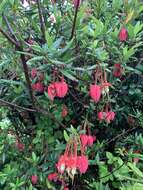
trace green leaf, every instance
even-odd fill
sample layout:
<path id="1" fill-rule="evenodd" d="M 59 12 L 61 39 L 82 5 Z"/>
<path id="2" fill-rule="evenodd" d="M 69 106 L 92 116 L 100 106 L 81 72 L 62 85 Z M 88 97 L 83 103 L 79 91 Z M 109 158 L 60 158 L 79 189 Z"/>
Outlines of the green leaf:
<path id="1" fill-rule="evenodd" d="M 69 141 L 69 137 L 66 131 L 64 129 L 64 137 L 67 143 Z"/>
<path id="2" fill-rule="evenodd" d="M 124 61 L 128 61 L 129 58 L 135 53 L 135 49 L 133 47 L 129 49 L 127 46 L 123 48 L 123 53 Z"/>
<path id="3" fill-rule="evenodd" d="M 53 43 L 53 38 L 49 33 L 47 29 L 46 34 L 46 40 L 49 48 L 50 47 L 51 47 Z"/>
<path id="4" fill-rule="evenodd" d="M 74 76 L 72 74 L 71 75 L 69 71 L 61 70 L 61 73 L 68 78 L 73 81 L 79 82 L 78 81 L 78 79 Z"/>
<path id="5" fill-rule="evenodd" d="M 7 83 L 5 84 L 16 85 L 20 85 L 23 84 L 19 81 L 8 80 L 4 79 L 0 79 L 0 84 Z"/>
<path id="6" fill-rule="evenodd" d="M 2 12 L 3 11 L 6 4 L 7 4 L 9 0 L 2 0 L 2 2 L 0 4 L 0 12 Z"/>
<path id="7" fill-rule="evenodd" d="M 44 59 L 44 56 L 38 56 L 34 57 L 28 60 L 27 63 L 29 65 L 30 65 L 34 62 L 40 61 Z"/>
<path id="8" fill-rule="evenodd" d="M 142 30 L 143 26 L 143 24 L 139 23 L 141 22 L 139 20 L 134 27 L 134 34 L 135 36 Z"/>
<path id="9" fill-rule="evenodd" d="M 37 160 L 36 154 L 33 152 L 32 153 L 32 158 L 35 163 Z"/>
<path id="10" fill-rule="evenodd" d="M 142 172 L 136 167 L 134 163 L 132 163 L 128 162 L 127 166 L 128 164 L 128 168 L 129 166 L 131 170 L 140 177 L 142 177 L 143 179 L 143 172 Z"/>

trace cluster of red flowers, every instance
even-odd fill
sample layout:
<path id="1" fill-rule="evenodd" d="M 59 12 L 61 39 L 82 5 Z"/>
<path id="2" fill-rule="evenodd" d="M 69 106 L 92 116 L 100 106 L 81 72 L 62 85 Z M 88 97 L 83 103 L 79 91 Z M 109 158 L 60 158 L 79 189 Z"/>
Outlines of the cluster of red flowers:
<path id="1" fill-rule="evenodd" d="M 68 91 L 68 86 L 66 82 L 65 83 L 64 78 L 62 78 L 61 81 L 54 82 L 49 85 L 47 90 L 49 98 L 52 100 L 54 100 L 55 96 L 56 97 L 62 98 L 65 97 Z M 31 78 L 35 80 L 36 79 L 37 79 L 35 83 L 33 84 L 32 85 L 32 89 L 38 92 L 39 92 L 43 93 L 46 88 L 44 86 L 42 82 L 44 80 L 44 76 L 43 73 L 38 73 L 37 69 L 35 68 L 33 68 L 31 72 Z"/>
<path id="2" fill-rule="evenodd" d="M 104 121 L 103 120 L 107 122 L 108 123 L 109 123 L 114 120 L 115 116 L 115 113 L 112 111 L 108 111 L 106 112 L 98 112 L 98 118 L 100 121 Z"/>
<path id="3" fill-rule="evenodd" d="M 79 139 L 79 136 L 72 136 L 67 144 L 64 154 L 62 154 L 59 158 L 57 163 L 56 166 L 58 173 L 50 173 L 48 176 L 48 180 L 56 182 L 57 181 L 61 182 L 61 183 L 64 188 L 64 190 L 68 190 L 68 188 L 64 180 L 61 176 L 64 174 L 67 174 L 73 181 L 74 177 L 74 176 L 77 172 L 77 170 L 82 174 L 83 174 L 87 171 L 89 163 L 87 156 L 85 154 L 85 150 L 86 146 L 92 146 L 94 141 L 96 140 L 96 137 L 94 137 L 90 135 L 81 134 Z"/>
<path id="4" fill-rule="evenodd" d="M 83 148 L 88 146 L 92 146 L 94 142 L 96 139 L 96 137 L 94 136 L 83 134 L 81 134 L 80 137 Z"/>
<path id="5" fill-rule="evenodd" d="M 66 172 L 70 177 L 74 178 L 75 173 L 76 175 L 77 170 L 82 174 L 86 172 L 89 164 L 88 159 L 84 152 L 85 152 L 85 147 L 88 146 L 92 146 L 94 141 L 96 140 L 96 138 L 92 136 L 83 134 L 81 135 L 80 136 L 80 140 L 79 137 L 72 137 L 67 144 L 65 152 L 60 156 L 58 161 L 56 165 L 56 167 L 58 171 L 58 173 L 63 174 Z M 78 149 L 78 147 L 79 145 L 80 149 Z"/>
<path id="6" fill-rule="evenodd" d="M 68 86 L 66 82 L 65 82 L 63 78 L 61 81 L 51 83 L 48 87 L 48 95 L 51 100 L 54 100 L 55 96 L 56 97 L 62 98 L 65 97 L 68 91 Z"/>
<path id="7" fill-rule="evenodd" d="M 96 103 L 100 101 L 102 95 L 110 94 L 109 93 L 109 88 L 111 85 L 111 83 L 107 82 L 105 69 L 103 73 L 102 71 L 102 68 L 99 66 L 96 71 L 95 76 L 95 84 L 92 84 L 90 85 L 90 89 L 89 93 L 91 97 Z M 98 119 L 101 121 L 105 120 L 108 124 L 109 123 L 113 120 L 114 120 L 115 114 L 113 111 L 108 111 L 108 109 L 105 109 L 107 110 L 103 112 L 103 111 L 98 112 Z M 99 83 L 97 86 L 97 82 Z"/>
<path id="8" fill-rule="evenodd" d="M 58 172 L 62 174 L 65 172 L 63 171 L 66 171 L 73 176 L 76 174 L 76 170 L 78 169 L 79 170 L 81 174 L 86 172 L 88 168 L 88 158 L 84 155 L 76 156 L 64 154 L 65 155 L 61 155 L 58 161 L 57 166 Z"/>

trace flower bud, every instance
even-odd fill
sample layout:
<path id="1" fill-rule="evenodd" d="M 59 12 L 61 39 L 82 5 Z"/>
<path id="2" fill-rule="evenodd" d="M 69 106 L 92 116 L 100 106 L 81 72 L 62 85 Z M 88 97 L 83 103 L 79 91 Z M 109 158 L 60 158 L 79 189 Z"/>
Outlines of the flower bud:
<path id="1" fill-rule="evenodd" d="M 123 29 L 122 27 L 119 33 L 119 40 L 122 42 L 126 41 L 128 37 L 128 33 L 127 29 L 123 27 Z"/>

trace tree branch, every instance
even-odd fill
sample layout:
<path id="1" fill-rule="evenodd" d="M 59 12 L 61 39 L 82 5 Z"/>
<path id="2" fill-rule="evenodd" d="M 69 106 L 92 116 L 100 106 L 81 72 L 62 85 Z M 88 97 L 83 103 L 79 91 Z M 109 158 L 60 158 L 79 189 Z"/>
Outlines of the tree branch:
<path id="1" fill-rule="evenodd" d="M 46 43 L 46 39 L 45 34 L 46 31 L 44 19 L 42 12 L 40 0 L 36 0 L 37 2 L 38 9 L 40 22 L 40 26 L 41 30 L 43 43 Z"/>

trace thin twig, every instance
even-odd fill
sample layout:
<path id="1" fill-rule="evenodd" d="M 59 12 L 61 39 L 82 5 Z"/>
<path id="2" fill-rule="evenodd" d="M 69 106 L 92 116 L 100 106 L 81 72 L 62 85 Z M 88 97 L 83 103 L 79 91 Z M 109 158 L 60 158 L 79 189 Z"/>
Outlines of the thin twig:
<path id="1" fill-rule="evenodd" d="M 97 179 L 100 180 L 104 178 L 108 177 L 117 171 L 124 166 L 127 161 L 124 161 L 120 166 L 115 169 L 113 169 L 110 173 L 99 178 Z"/>
<path id="2" fill-rule="evenodd" d="M 32 104 L 34 108 L 35 106 L 35 99 L 31 84 L 31 81 L 29 75 L 28 67 L 26 61 L 25 56 L 26 55 L 22 54 L 20 56 L 22 63 L 24 72 L 28 87 L 30 96 L 31 98 Z M 18 50 L 23 52 L 23 48 L 21 47 L 19 48 L 18 49 Z"/>
<path id="3" fill-rule="evenodd" d="M 84 107 L 86 108 L 88 106 L 85 104 L 76 97 L 76 95 L 75 95 L 70 91 L 69 90 L 69 94 L 74 98 L 76 102 L 80 104 Z"/>
<path id="4" fill-rule="evenodd" d="M 22 52 L 23 52 L 23 48 L 19 41 L 17 41 L 17 37 L 16 37 L 10 24 L 8 21 L 7 17 L 4 16 L 5 21 L 9 30 L 11 35 L 12 35 L 12 39 L 10 35 L 9 37 L 9 33 L 8 35 L 0 26 L 0 31 L 11 43 L 15 45 L 16 49 Z M 31 81 L 29 75 L 28 67 L 26 61 L 25 55 L 23 54 L 20 55 L 20 56 L 24 72 L 24 73 L 26 80 L 29 91 L 29 94 L 32 102 L 33 108 L 35 105 L 34 96 L 33 91 L 31 85 Z"/>
<path id="5" fill-rule="evenodd" d="M 66 126 L 61 122 L 57 120 L 53 114 L 43 108 L 37 108 L 37 111 L 42 114 L 47 115 L 49 118 L 50 116 L 50 120 L 51 119 L 60 126 L 64 128 L 66 128 Z"/>
<path id="6" fill-rule="evenodd" d="M 72 40 L 72 39 L 74 35 L 76 23 L 78 10 L 79 8 L 80 0 L 77 0 L 77 5 L 76 5 L 74 19 L 72 29 L 70 40 Z"/>
<path id="7" fill-rule="evenodd" d="M 24 107 L 18 105 L 4 100 L 2 99 L 0 99 L 0 106 L 4 106 L 5 107 L 9 106 L 9 107 L 22 110 L 30 112 L 37 112 L 37 110 Z"/>
<path id="8" fill-rule="evenodd" d="M 5 32 L 1 26 L 0 27 L 0 31 L 6 38 L 6 39 L 18 48 L 20 47 L 19 43 L 18 43 L 12 38 L 11 37 L 8 33 Z"/>
<path id="9" fill-rule="evenodd" d="M 46 31 L 44 19 L 42 12 L 40 0 L 36 0 L 37 2 L 38 9 L 40 22 L 40 26 L 41 30 L 43 43 L 46 43 L 46 39 L 45 34 Z"/>
<path id="10" fill-rule="evenodd" d="M 39 113 L 47 116 L 60 126 L 64 128 L 66 127 L 63 123 L 57 120 L 53 114 L 43 108 L 39 108 L 39 107 L 35 109 L 32 109 L 20 106 L 16 104 L 6 101 L 2 99 L 0 99 L 0 106 L 8 107 L 13 108 L 18 110 L 22 110 L 30 112 Z"/>
<path id="11" fill-rule="evenodd" d="M 17 43 L 19 43 L 17 38 L 9 22 L 8 21 L 7 17 L 4 15 L 4 12 L 2 15 L 5 22 L 12 37 Z M 20 47 L 20 44 L 19 45 Z"/>
<path id="12" fill-rule="evenodd" d="M 114 141 L 120 137 L 125 135 L 126 134 L 127 134 L 132 131 L 136 129 L 138 127 L 136 126 L 132 128 L 129 128 L 129 129 L 125 131 L 113 138 L 109 140 L 105 141 L 104 145 L 105 143 L 106 145 L 109 144 Z"/>

